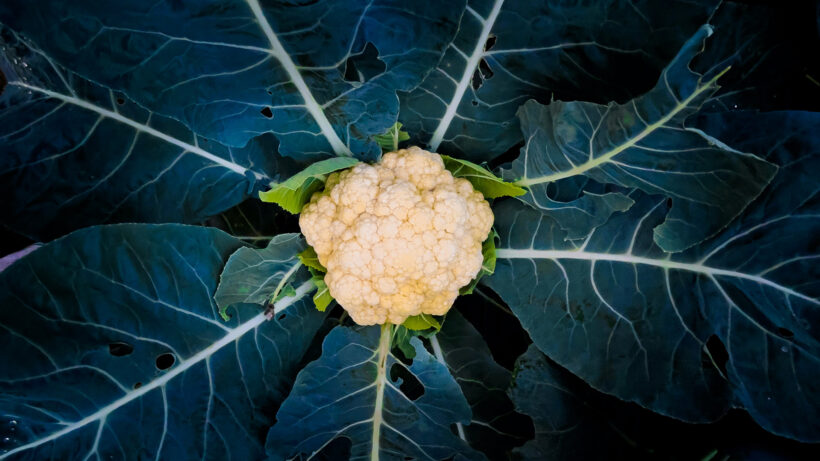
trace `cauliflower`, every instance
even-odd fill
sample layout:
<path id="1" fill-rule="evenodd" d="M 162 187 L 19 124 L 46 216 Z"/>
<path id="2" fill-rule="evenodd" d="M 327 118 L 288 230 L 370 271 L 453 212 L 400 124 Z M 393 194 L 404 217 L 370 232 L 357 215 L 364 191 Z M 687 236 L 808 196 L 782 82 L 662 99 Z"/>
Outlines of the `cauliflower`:
<path id="1" fill-rule="evenodd" d="M 493 215 L 487 201 L 467 180 L 455 178 L 445 168 L 440 155 L 414 147 L 385 154 L 380 163 L 373 165 L 361 164 L 328 177 L 324 191 L 315 193 L 302 211 L 299 222 L 302 233 L 315 250 L 321 263 L 327 270 L 325 281 L 330 293 L 359 325 L 391 323 L 401 324 L 407 317 L 420 314 L 443 315 L 449 310 L 462 287 L 468 284 L 478 273 L 482 264 L 482 242 L 487 238 L 493 223 Z"/>

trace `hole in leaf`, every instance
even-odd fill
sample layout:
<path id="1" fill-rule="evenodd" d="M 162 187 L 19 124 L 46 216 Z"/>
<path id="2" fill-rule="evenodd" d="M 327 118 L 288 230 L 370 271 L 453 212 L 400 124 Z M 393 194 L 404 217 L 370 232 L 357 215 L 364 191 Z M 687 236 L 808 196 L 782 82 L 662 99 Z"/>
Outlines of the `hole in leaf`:
<path id="1" fill-rule="evenodd" d="M 704 362 L 716 367 L 723 376 L 727 376 L 726 371 L 726 366 L 729 356 L 724 344 L 716 335 L 711 335 L 707 340 L 704 349 Z"/>
<path id="2" fill-rule="evenodd" d="M 112 356 L 119 357 L 126 356 L 132 353 L 134 349 L 130 344 L 123 342 L 113 342 L 108 345 L 109 352 Z"/>
<path id="3" fill-rule="evenodd" d="M 474 106 L 478 106 L 478 101 L 476 100 L 472 100 L 471 103 Z"/>
<path id="4" fill-rule="evenodd" d="M 778 335 L 779 335 L 784 338 L 789 339 L 793 338 L 794 337 L 794 333 L 790 330 L 783 327 L 778 327 L 777 330 Z"/>
<path id="5" fill-rule="evenodd" d="M 416 352 L 409 350 L 413 348 L 407 343 L 408 348 L 404 348 L 399 346 L 399 344 L 394 344 L 393 353 L 395 357 L 406 366 L 411 366 L 414 359 L 406 354 L 413 354 Z M 410 340 L 404 341 L 406 342 Z"/>
<path id="6" fill-rule="evenodd" d="M 479 69 L 483 78 L 486 80 L 492 78 L 494 74 L 488 63 L 485 59 L 482 59 L 479 63 Z"/>
<path id="7" fill-rule="evenodd" d="M 120 97 L 119 96 L 116 100 L 117 104 L 119 105 L 123 105 L 125 102 L 124 98 Z"/>
<path id="8" fill-rule="evenodd" d="M 483 82 L 479 69 L 476 69 L 473 74 L 472 77 L 471 82 L 471 86 L 473 90 L 478 90 L 483 84 Z"/>
<path id="9" fill-rule="evenodd" d="M 495 46 L 497 39 L 498 38 L 494 35 L 490 35 L 487 39 L 484 46 L 484 50 L 485 52 L 490 50 Z"/>
<path id="10" fill-rule="evenodd" d="M 137 382 L 133 385 L 133 389 L 137 389 L 141 387 L 142 385 L 142 383 L 141 382 Z"/>
<path id="11" fill-rule="evenodd" d="M 286 318 L 286 314 L 285 313 L 281 313 L 278 317 L 277 315 L 277 321 L 281 321 Z"/>
<path id="12" fill-rule="evenodd" d="M 670 198 L 669 197 L 666 201 L 666 206 L 667 208 L 671 208 L 673 203 L 673 200 Z"/>
<path id="13" fill-rule="evenodd" d="M 394 363 L 390 370 L 390 379 L 394 382 L 400 382 L 399 387 L 401 391 L 409 400 L 414 401 L 421 397 L 424 394 L 425 390 L 420 381 L 405 367 Z"/>
<path id="14" fill-rule="evenodd" d="M 411 461 L 415 459 L 416 458 L 414 458 L 410 456 L 405 456 L 404 459 L 404 461 Z"/>
<path id="15" fill-rule="evenodd" d="M 263 116 L 269 119 L 273 117 L 272 111 L 271 111 L 270 107 L 264 107 L 260 112 Z"/>
<path id="16" fill-rule="evenodd" d="M 332 461 L 333 460 L 341 460 L 350 458 L 352 449 L 352 441 L 346 437 L 339 437 L 334 439 L 313 456 L 311 456 L 311 459 Z"/>
<path id="17" fill-rule="evenodd" d="M 267 90 L 267 94 L 270 95 L 272 95 L 272 91 L 271 90 Z"/>
<path id="18" fill-rule="evenodd" d="M 372 43 L 368 42 L 360 53 L 350 56 L 345 62 L 343 72 L 343 76 L 346 81 L 351 82 L 363 83 L 383 73 L 386 69 L 386 64 L 378 58 L 378 50 Z"/>
<path id="19" fill-rule="evenodd" d="M 472 76 L 471 82 L 471 86 L 474 90 L 478 90 L 483 84 L 485 80 L 490 78 L 495 74 L 492 70 L 486 60 L 482 59 L 479 63 L 478 67 L 474 72 Z"/>
<path id="20" fill-rule="evenodd" d="M 165 353 L 160 355 L 156 357 L 156 367 L 160 370 L 165 370 L 170 368 L 175 363 L 175 358 L 173 354 L 169 353 Z"/>

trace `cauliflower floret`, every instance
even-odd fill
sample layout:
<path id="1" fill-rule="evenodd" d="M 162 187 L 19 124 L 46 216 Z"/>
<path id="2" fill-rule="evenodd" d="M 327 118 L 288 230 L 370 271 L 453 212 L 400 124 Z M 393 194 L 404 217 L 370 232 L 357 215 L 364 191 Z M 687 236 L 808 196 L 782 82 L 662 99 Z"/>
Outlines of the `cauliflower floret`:
<path id="1" fill-rule="evenodd" d="M 491 230 L 493 218 L 489 205 L 467 180 L 454 178 L 445 168 L 440 155 L 414 147 L 385 154 L 380 163 L 373 165 L 360 164 L 348 170 L 329 175 L 324 191 L 316 193 L 302 211 L 299 221 L 302 232 L 328 271 L 325 280 L 331 295 L 345 308 L 355 322 L 361 325 L 404 322 L 407 317 L 420 314 L 443 315 L 450 309 L 461 287 L 467 284 L 478 274 L 483 260 L 481 246 Z"/>

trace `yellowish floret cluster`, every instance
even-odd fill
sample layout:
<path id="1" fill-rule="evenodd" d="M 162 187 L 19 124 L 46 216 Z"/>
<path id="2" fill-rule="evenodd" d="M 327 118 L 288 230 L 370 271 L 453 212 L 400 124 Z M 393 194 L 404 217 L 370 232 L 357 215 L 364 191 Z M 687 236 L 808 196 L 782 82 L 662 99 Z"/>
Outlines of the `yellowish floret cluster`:
<path id="1" fill-rule="evenodd" d="M 455 178 L 445 168 L 440 155 L 414 147 L 385 154 L 379 164 L 362 164 L 328 177 L 324 191 L 316 193 L 302 211 L 299 221 L 302 232 L 327 270 L 325 281 L 331 294 L 357 324 L 364 325 L 389 323 L 400 324 L 409 316 L 421 314 L 443 315 L 450 309 L 460 289 L 477 276 L 483 261 L 481 244 L 488 236 L 493 223 L 493 216 L 487 200 L 467 180 Z"/>

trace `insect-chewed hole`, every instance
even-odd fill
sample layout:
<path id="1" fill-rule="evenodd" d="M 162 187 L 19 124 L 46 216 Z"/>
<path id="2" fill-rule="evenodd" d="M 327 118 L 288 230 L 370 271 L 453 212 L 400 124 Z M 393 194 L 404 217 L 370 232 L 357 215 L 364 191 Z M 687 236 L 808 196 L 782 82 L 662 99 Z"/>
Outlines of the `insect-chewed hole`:
<path id="1" fill-rule="evenodd" d="M 425 391 L 424 387 L 418 379 L 405 367 L 399 364 L 394 364 L 390 370 L 390 379 L 394 382 L 401 380 L 399 387 L 401 391 L 409 400 L 414 401 L 421 397 Z"/>
<path id="2" fill-rule="evenodd" d="M 163 353 L 156 357 L 156 367 L 160 370 L 164 370 L 168 369 L 173 366 L 175 362 L 175 358 L 173 354 L 169 353 Z"/>
<path id="3" fill-rule="evenodd" d="M 371 43 L 367 42 L 364 48 L 360 53 L 350 56 L 345 62 L 342 71 L 344 79 L 349 82 L 364 83 L 381 74 L 386 70 L 386 64 L 379 59 L 378 49 Z"/>
<path id="4" fill-rule="evenodd" d="M 137 382 L 133 385 L 133 389 L 139 389 L 142 385 L 142 383 L 141 382 Z"/>
<path id="5" fill-rule="evenodd" d="M 273 117 L 273 115 L 272 111 L 270 107 L 264 107 L 260 112 L 263 116 L 269 119 Z"/>
<path id="6" fill-rule="evenodd" d="M 346 437 L 339 437 L 334 439 L 325 446 L 311 458 L 314 458 L 320 460 L 324 459 L 328 460 L 349 459 L 351 455 L 352 447 L 352 441 Z"/>
<path id="7" fill-rule="evenodd" d="M 482 59 L 479 63 L 479 72 L 480 70 L 482 76 L 485 80 L 493 77 L 494 73 L 489 65 L 489 63 L 484 59 Z"/>
<path id="8" fill-rule="evenodd" d="M 789 339 L 793 338 L 794 336 L 794 332 L 786 328 L 782 327 L 778 327 L 777 330 L 778 335 L 779 335 L 784 338 Z"/>
<path id="9" fill-rule="evenodd" d="M 125 99 L 122 97 L 118 97 L 116 100 L 117 104 L 120 105 L 124 105 L 125 103 Z"/>
<path id="10" fill-rule="evenodd" d="M 476 69 L 473 74 L 472 77 L 471 82 L 471 86 L 473 90 L 478 90 L 483 84 L 483 80 L 480 73 L 479 69 Z"/>
<path id="11" fill-rule="evenodd" d="M 119 357 L 130 355 L 134 349 L 130 344 L 123 342 L 113 342 L 108 345 L 109 352 L 112 356 Z"/>
<path id="12" fill-rule="evenodd" d="M 478 66 L 474 72 L 471 81 L 471 86 L 473 90 L 477 90 L 483 85 L 485 81 L 493 77 L 494 73 L 491 68 L 489 64 L 485 59 L 481 59 Z"/>
<path id="13" fill-rule="evenodd" d="M 489 35 L 486 41 L 484 46 L 484 50 L 485 52 L 491 50 L 495 45 L 497 41 L 497 36 L 493 35 Z"/>
<path id="14" fill-rule="evenodd" d="M 703 349 L 703 362 L 717 368 L 720 373 L 725 377 L 726 375 L 726 364 L 729 358 L 729 356 L 724 344 L 716 335 L 711 335 L 707 340 Z"/>

